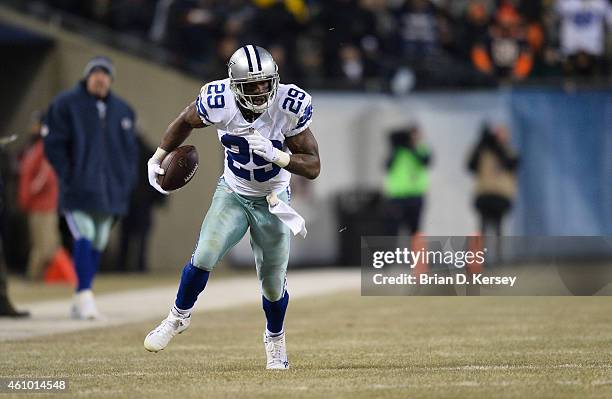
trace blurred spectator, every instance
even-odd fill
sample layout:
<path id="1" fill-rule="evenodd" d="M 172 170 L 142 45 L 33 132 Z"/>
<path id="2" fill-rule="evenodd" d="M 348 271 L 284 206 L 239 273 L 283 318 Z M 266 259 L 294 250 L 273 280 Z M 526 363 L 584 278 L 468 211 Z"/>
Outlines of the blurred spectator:
<path id="1" fill-rule="evenodd" d="M 242 42 L 255 43 L 268 49 L 278 63 L 281 79 L 295 81 L 297 67 L 294 63 L 296 58 L 296 46 L 297 38 L 304 32 L 309 13 L 305 0 L 252 0 L 255 7 L 252 15 L 247 23 L 248 28 L 241 33 Z"/>
<path id="2" fill-rule="evenodd" d="M 401 50 L 404 57 L 409 61 L 413 61 L 430 56 L 438 50 L 439 46 L 439 19 L 435 9 L 429 0 L 408 0 L 398 12 L 401 46 Z"/>
<path id="3" fill-rule="evenodd" d="M 226 76 L 228 73 L 228 67 L 227 65 L 231 56 L 240 45 L 234 36 L 224 36 L 218 41 L 216 49 L 216 56 L 207 64 L 206 71 L 207 75 L 212 79 L 219 79 Z"/>
<path id="4" fill-rule="evenodd" d="M 85 67 L 82 80 L 73 88 L 58 95 L 50 105 L 46 121 L 49 133 L 45 136 L 45 152 L 60 181 L 60 206 L 74 238 L 73 257 L 78 278 L 78 284 L 72 308 L 72 317 L 79 319 L 97 319 L 101 317 L 95 304 L 92 289 L 92 284 L 98 269 L 101 255 L 107 245 L 112 224 L 115 219 L 127 212 L 131 190 L 137 179 L 137 148 L 134 135 L 135 113 L 125 101 L 110 91 L 114 73 L 114 67 L 110 59 L 98 56 L 90 60 Z"/>
<path id="5" fill-rule="evenodd" d="M 136 186 L 132 192 L 130 199 L 130 203 L 127 215 L 121 220 L 120 247 L 118 265 L 118 271 L 135 271 L 143 273 L 148 271 L 148 243 L 153 221 L 154 207 L 163 203 L 166 197 L 148 185 L 147 169 L 139 166 Z M 135 137 L 138 145 L 138 165 L 144 165 L 156 150 L 149 146 L 140 134 Z"/>
<path id="6" fill-rule="evenodd" d="M 492 75 L 503 80 L 521 80 L 527 77 L 533 68 L 533 60 L 531 50 L 528 46 L 525 27 L 522 20 L 516 9 L 507 3 L 498 10 L 493 24 L 489 27 L 487 36 L 472 48 L 472 60 L 475 67 L 483 73 Z"/>
<path id="7" fill-rule="evenodd" d="M 386 0 L 360 0 L 360 7 L 367 11 L 367 17 L 373 23 L 366 35 L 362 37 L 359 43 L 361 53 L 366 65 L 366 87 L 380 90 L 383 85 L 383 79 L 388 79 L 393 71 L 397 68 L 397 62 L 399 58 L 397 53 L 396 32 L 398 28 L 398 23 L 393 11 L 387 5 Z"/>
<path id="8" fill-rule="evenodd" d="M 165 44 L 169 48 L 173 50 L 183 63 L 192 64 L 196 69 L 203 65 L 214 54 L 215 48 L 214 44 L 220 36 L 221 29 L 223 21 L 215 16 L 214 11 L 212 6 L 213 0 L 176 0 L 171 6 L 169 11 L 167 32 Z"/>
<path id="9" fill-rule="evenodd" d="M 57 214 L 58 196 L 58 184 L 56 175 L 44 154 L 43 138 L 40 134 L 41 130 L 42 115 L 38 115 L 31 128 L 31 142 L 26 149 L 21 159 L 20 165 L 19 196 L 19 204 L 21 208 L 28 216 L 30 239 L 31 246 L 27 271 L 28 277 L 35 280 L 42 279 L 45 267 L 54 256 L 60 245 Z"/>
<path id="10" fill-rule="evenodd" d="M 251 27 L 250 22 L 255 13 L 255 8 L 251 0 L 217 0 L 215 7 L 215 14 L 224 21 L 222 29 L 225 35 L 240 37 L 249 43 L 251 41 L 250 34 Z"/>
<path id="11" fill-rule="evenodd" d="M 111 27 L 119 31 L 142 38 L 146 38 L 148 32 L 150 31 L 153 21 L 155 9 L 158 0 L 113 0 L 111 10 L 110 8 Z"/>
<path id="12" fill-rule="evenodd" d="M 484 10 L 487 15 L 491 15 L 497 4 L 498 0 L 438 0 L 437 2 L 438 6 L 442 7 L 447 10 L 452 17 L 456 19 L 460 19 L 465 17 L 471 7 L 476 3 L 482 4 L 485 8 Z"/>
<path id="13" fill-rule="evenodd" d="M 45 2 L 56 8 L 71 14 L 77 15 L 110 27 L 119 31 L 145 38 L 151 26 L 156 5 L 158 0 L 48 0 Z"/>
<path id="14" fill-rule="evenodd" d="M 469 54 L 471 49 L 476 45 L 482 42 L 484 38 L 486 38 L 490 21 L 490 14 L 484 0 L 470 0 L 466 7 L 465 14 L 463 17 L 462 24 L 461 40 L 460 47 L 466 57 Z"/>
<path id="15" fill-rule="evenodd" d="M 322 81 L 324 74 L 324 61 L 321 49 L 321 44 L 312 40 L 305 39 L 300 44 L 296 61 L 299 66 L 299 70 L 297 82 L 300 86 L 311 87 L 322 87 L 323 85 Z"/>
<path id="16" fill-rule="evenodd" d="M 533 68 L 530 77 L 540 78 L 557 77 L 561 77 L 561 60 L 554 41 L 557 36 L 556 27 L 552 28 L 555 19 L 553 18 L 549 8 L 545 8 L 540 0 L 532 2 L 522 2 L 521 4 L 526 23 L 526 39 L 532 52 L 533 62 Z"/>
<path id="17" fill-rule="evenodd" d="M 2 258 L 0 258 L 0 317 L 11 317 L 18 318 L 29 317 L 29 312 L 21 311 L 17 311 L 14 307 L 8 296 L 8 273 L 6 269 L 6 263 L 4 257 L 4 250 L 3 246 L 5 243 L 0 239 L 0 253 L 2 254 Z M 4 210 L 5 201 L 4 184 L 0 173 L 0 229 L 4 230 L 5 217 Z M 0 148 L 8 143 L 8 139 L 6 143 L 0 143 Z M 16 137 L 9 140 L 13 141 Z"/>
<path id="18" fill-rule="evenodd" d="M 375 23 L 375 15 L 369 10 L 361 8 L 356 0 L 330 0 L 320 4 L 321 10 L 314 21 L 321 35 L 320 40 L 322 44 L 323 59 L 325 60 L 325 76 L 329 78 L 342 76 L 341 72 L 343 60 L 361 58 L 359 47 L 364 39 L 372 34 Z M 348 45 L 349 49 L 342 54 L 342 49 Z"/>
<path id="19" fill-rule="evenodd" d="M 0 234 L 3 247 L 3 258 L 9 270 L 22 271 L 26 270 L 30 250 L 28 221 L 20 208 L 17 200 L 19 195 L 18 191 L 19 185 L 19 152 L 8 151 L 6 145 L 9 139 L 14 140 L 17 136 L 13 136 L 7 137 L 0 137 L 0 172 L 3 178 L 3 198 L 6 200 L 2 209 L 2 223 L 0 223 Z"/>
<path id="20" fill-rule="evenodd" d="M 265 47 L 269 47 L 271 43 L 277 43 L 283 46 L 288 46 L 294 42 L 295 38 L 302 28 L 308 17 L 308 10 L 304 0 L 252 0 L 256 7 L 254 14 L 250 22 L 249 31 L 249 38 L 244 38 L 250 42 L 256 41 Z"/>
<path id="21" fill-rule="evenodd" d="M 279 69 L 279 73 L 281 77 L 284 82 L 291 82 L 296 81 L 296 68 L 291 59 L 289 59 L 285 48 L 282 44 L 276 43 L 271 43 L 267 49 L 271 54 L 273 58 L 276 62 Z"/>
<path id="22" fill-rule="evenodd" d="M 561 19 L 560 40 L 561 51 L 565 59 L 565 65 L 566 73 L 570 75 L 588 76 L 601 75 L 605 70 L 605 61 L 604 57 L 605 45 L 605 25 L 607 20 L 608 27 L 612 27 L 612 6 L 608 0 L 559 0 L 556 5 L 556 11 Z"/>
<path id="23" fill-rule="evenodd" d="M 365 66 L 359 51 L 355 46 L 345 46 L 340 49 L 340 56 L 339 75 L 341 76 L 350 82 L 356 82 L 358 83 L 362 81 L 365 73 Z"/>
<path id="24" fill-rule="evenodd" d="M 430 165 L 432 156 L 429 148 L 423 143 L 420 128 L 416 126 L 409 126 L 392 132 L 389 137 L 391 147 L 390 154 L 387 164 L 387 173 L 384 186 L 384 192 L 389 204 L 385 208 L 386 217 L 385 226 L 385 235 L 397 235 L 402 226 L 407 227 L 411 236 L 420 231 L 421 216 L 429 181 L 427 169 Z"/>
<path id="25" fill-rule="evenodd" d="M 150 30 L 148 33 L 149 38 L 152 42 L 163 44 L 167 34 L 168 25 L 171 7 L 175 0 L 158 0 L 153 13 L 153 17 Z"/>
<path id="26" fill-rule="evenodd" d="M 496 236 L 502 236 L 502 220 L 505 214 L 511 209 L 517 189 L 516 178 L 516 172 L 518 165 L 518 157 L 510 147 L 510 138 L 508 130 L 502 125 L 492 127 L 485 125 L 482 130 L 478 143 L 471 152 L 468 163 L 468 169 L 477 176 L 476 191 L 475 206 L 481 218 L 480 228 L 481 234 L 486 235 L 491 229 Z"/>

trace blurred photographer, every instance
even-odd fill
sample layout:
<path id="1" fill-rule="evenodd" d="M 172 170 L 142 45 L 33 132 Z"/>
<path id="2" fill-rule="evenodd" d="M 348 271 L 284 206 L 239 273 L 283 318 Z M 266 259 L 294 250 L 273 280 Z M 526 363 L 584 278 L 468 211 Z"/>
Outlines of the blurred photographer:
<path id="1" fill-rule="evenodd" d="M 33 280 L 41 280 L 47 266 L 60 246 L 57 215 L 58 195 L 58 184 L 56 174 L 44 155 L 44 146 L 41 131 L 43 117 L 42 113 L 34 113 L 30 133 L 30 143 L 25 149 L 20 161 L 20 172 L 18 196 L 18 201 L 21 209 L 28 217 L 31 247 L 27 270 L 28 277 Z"/>
<path id="2" fill-rule="evenodd" d="M 422 211 L 424 204 L 424 198 L 429 186 L 428 169 L 432 156 L 431 151 L 423 142 L 420 128 L 414 124 L 394 131 L 389 135 L 390 153 L 386 166 L 387 170 L 384 185 L 384 193 L 387 198 L 385 230 L 387 235 L 397 235 L 399 230 L 403 226 L 407 227 L 411 235 L 419 232 Z"/>
<path id="3" fill-rule="evenodd" d="M 512 207 L 517 188 L 516 173 L 519 162 L 518 157 L 510 147 L 510 136 L 508 131 L 503 125 L 493 126 L 485 125 L 482 129 L 481 136 L 477 144 L 472 151 L 468 163 L 468 169 L 476 175 L 477 181 L 475 191 L 475 206 L 481 218 L 480 228 L 483 235 L 491 228 L 496 236 L 502 236 L 502 219 Z"/>

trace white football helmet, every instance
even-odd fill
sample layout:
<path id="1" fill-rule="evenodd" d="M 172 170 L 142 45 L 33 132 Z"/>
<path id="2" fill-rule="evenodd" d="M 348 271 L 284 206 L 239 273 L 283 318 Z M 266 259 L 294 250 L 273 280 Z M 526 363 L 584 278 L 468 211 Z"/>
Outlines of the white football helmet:
<path id="1" fill-rule="evenodd" d="M 252 45 L 245 45 L 236 51 L 230 58 L 228 65 L 228 72 L 230 80 L 230 88 L 241 106 L 256 113 L 262 113 L 270 107 L 277 91 L 279 80 L 278 67 L 271 55 L 267 50 L 261 47 Z M 269 81 L 269 87 L 267 91 L 262 93 L 246 93 L 244 89 L 246 84 L 263 81 Z"/>

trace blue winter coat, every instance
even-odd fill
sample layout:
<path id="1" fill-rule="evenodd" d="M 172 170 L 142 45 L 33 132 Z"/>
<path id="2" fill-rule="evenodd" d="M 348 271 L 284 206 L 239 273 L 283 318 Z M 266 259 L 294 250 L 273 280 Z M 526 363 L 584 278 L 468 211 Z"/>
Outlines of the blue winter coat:
<path id="1" fill-rule="evenodd" d="M 49 107 L 45 122 L 48 132 L 44 139 L 46 156 L 54 168 L 59 178 L 60 186 L 59 206 L 61 210 L 79 210 L 108 215 L 122 215 L 127 212 L 131 190 L 134 186 L 137 174 L 138 152 L 135 136 L 135 113 L 127 103 L 110 92 L 106 99 L 106 118 L 100 119 L 96 104 L 98 100 L 87 92 L 84 80 L 73 88 L 58 95 Z"/>

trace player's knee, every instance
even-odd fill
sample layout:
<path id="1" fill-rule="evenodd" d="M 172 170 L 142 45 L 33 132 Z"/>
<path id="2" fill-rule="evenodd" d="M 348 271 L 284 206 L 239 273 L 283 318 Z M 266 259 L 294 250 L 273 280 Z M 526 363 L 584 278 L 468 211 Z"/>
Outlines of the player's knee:
<path id="1" fill-rule="evenodd" d="M 103 252 L 107 246 L 109 241 L 110 235 L 113 219 L 110 215 L 106 219 L 98 222 L 94 222 L 93 229 L 94 227 L 93 235 L 95 236 L 92 240 L 93 247 L 98 251 Z"/>
<path id="2" fill-rule="evenodd" d="M 95 230 L 92 225 L 92 228 L 82 228 L 80 232 L 80 237 L 78 238 L 84 239 L 90 242 L 90 243 L 94 243 L 96 237 L 95 236 Z"/>
<path id="3" fill-rule="evenodd" d="M 274 278 L 276 279 L 262 279 L 262 294 L 267 300 L 271 302 L 275 302 L 281 299 L 283 295 L 284 291 L 284 279 Z"/>
<path id="4" fill-rule="evenodd" d="M 200 251 L 196 250 L 193 255 L 191 260 L 191 264 L 196 267 L 203 270 L 210 272 L 212 271 L 219 260 L 219 255 L 208 251 Z"/>
<path id="5" fill-rule="evenodd" d="M 95 226 L 93 222 L 85 219 L 78 222 L 77 239 L 84 239 L 92 243 L 96 240 L 96 231 Z"/>
<path id="6" fill-rule="evenodd" d="M 103 252 L 106 248 L 108 244 L 109 240 L 109 237 L 107 233 L 105 236 L 102 236 L 98 235 L 94 238 L 90 240 L 92 243 L 93 248 L 100 252 Z"/>
<path id="7" fill-rule="evenodd" d="M 206 259 L 198 259 L 194 258 L 192 258 L 191 262 L 193 266 L 203 270 L 205 271 L 212 272 L 216 263 Z"/>
<path id="8" fill-rule="evenodd" d="M 266 288 L 262 289 L 263 295 L 267 300 L 271 302 L 275 302 L 279 301 L 282 297 L 282 290 L 281 290 L 274 288 L 269 288 L 265 289 Z"/>

